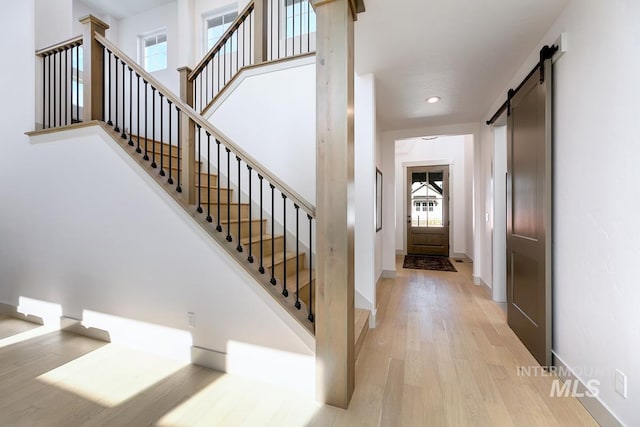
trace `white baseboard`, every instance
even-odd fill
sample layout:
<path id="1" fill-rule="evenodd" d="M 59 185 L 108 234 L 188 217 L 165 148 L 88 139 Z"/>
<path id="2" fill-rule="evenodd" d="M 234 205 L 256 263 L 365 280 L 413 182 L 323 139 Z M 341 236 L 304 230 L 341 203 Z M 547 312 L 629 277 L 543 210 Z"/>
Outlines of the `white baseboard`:
<path id="1" fill-rule="evenodd" d="M 581 379 L 577 377 L 574 373 L 560 357 L 554 351 L 553 356 L 553 366 L 557 367 L 556 375 L 564 382 L 570 381 L 579 383 L 578 392 L 581 396 L 576 397 L 601 427 L 623 427 L 624 425 L 603 402 L 599 400 L 597 396 L 593 396 L 587 393 L 588 389 Z"/>
<path id="2" fill-rule="evenodd" d="M 479 276 L 473 275 L 473 283 L 476 285 L 481 285 L 483 281 L 481 277 Z"/>
<path id="3" fill-rule="evenodd" d="M 397 249 L 396 251 L 396 255 L 399 256 L 403 256 L 407 254 L 406 251 L 407 250 L 401 249 Z"/>

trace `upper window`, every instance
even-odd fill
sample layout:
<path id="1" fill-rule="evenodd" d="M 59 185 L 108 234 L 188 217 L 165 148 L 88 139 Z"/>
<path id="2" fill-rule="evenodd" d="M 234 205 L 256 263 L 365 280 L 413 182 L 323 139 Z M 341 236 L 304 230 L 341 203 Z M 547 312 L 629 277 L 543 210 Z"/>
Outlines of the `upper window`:
<path id="1" fill-rule="evenodd" d="M 167 37 L 166 33 L 160 33 L 150 36 L 142 38 L 142 47 L 143 65 L 146 71 L 151 72 L 167 69 Z"/>
<path id="2" fill-rule="evenodd" d="M 316 32 L 316 16 L 308 0 L 284 0 L 286 9 L 286 24 L 285 35 L 287 38 L 292 37 L 298 37 L 304 34 Z"/>
<path id="3" fill-rule="evenodd" d="M 225 32 L 238 16 L 237 10 L 214 16 L 206 19 L 206 51 L 210 50 L 215 45 Z M 235 44 L 236 44 L 233 37 L 231 40 L 231 49 L 232 51 L 236 49 Z"/>

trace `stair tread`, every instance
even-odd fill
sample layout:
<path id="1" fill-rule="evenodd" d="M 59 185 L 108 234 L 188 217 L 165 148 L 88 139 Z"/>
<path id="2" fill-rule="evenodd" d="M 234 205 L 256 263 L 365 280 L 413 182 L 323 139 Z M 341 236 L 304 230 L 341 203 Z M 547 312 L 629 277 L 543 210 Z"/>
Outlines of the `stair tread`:
<path id="1" fill-rule="evenodd" d="M 251 243 L 256 244 L 254 243 L 259 243 L 260 239 L 260 236 L 252 236 L 251 239 Z M 264 241 L 271 240 L 271 234 L 263 234 L 262 239 Z M 250 239 L 249 237 L 245 237 L 241 239 L 241 242 L 244 246 L 244 244 L 248 244 Z M 281 234 L 277 234 L 273 237 L 276 239 L 282 238 L 284 236 Z"/>
<path id="2" fill-rule="evenodd" d="M 227 201 L 222 201 L 218 204 L 223 205 L 238 206 L 238 202 L 232 202 L 228 203 Z M 200 204 L 205 208 L 208 202 L 205 200 L 201 200 Z M 241 202 L 240 205 L 243 206 L 248 206 L 248 203 L 244 202 Z M 211 200 L 211 205 L 216 205 L 219 203 Z"/>

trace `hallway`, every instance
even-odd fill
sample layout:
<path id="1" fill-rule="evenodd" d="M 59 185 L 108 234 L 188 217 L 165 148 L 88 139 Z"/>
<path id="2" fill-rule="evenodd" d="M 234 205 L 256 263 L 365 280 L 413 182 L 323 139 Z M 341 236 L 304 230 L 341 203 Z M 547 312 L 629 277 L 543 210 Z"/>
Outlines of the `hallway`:
<path id="1" fill-rule="evenodd" d="M 357 387 L 349 410 L 345 411 L 304 400 L 291 392 L 191 365 L 184 365 L 137 351 L 65 333 L 46 331 L 38 335 L 39 326 L 0 316 L 0 419 L 3 425 L 30 426 L 73 426 L 86 425 L 237 426 L 378 426 L 574 426 L 597 425 L 578 401 L 568 397 L 549 397 L 553 378 L 538 376 L 518 376 L 517 367 L 535 366 L 534 360 L 509 329 L 502 309 L 488 299 L 482 288 L 472 284 L 470 263 L 454 263 L 459 273 L 404 270 L 398 257 L 396 280 L 384 279 L 378 289 L 378 328 L 369 331 L 357 367 Z"/>

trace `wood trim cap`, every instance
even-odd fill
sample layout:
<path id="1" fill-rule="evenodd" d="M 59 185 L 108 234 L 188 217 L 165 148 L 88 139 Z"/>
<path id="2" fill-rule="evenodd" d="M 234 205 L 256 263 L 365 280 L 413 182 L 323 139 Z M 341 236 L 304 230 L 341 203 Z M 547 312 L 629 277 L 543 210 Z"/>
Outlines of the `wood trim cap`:
<path id="1" fill-rule="evenodd" d="M 83 24 L 91 23 L 106 30 L 110 28 L 108 24 L 96 17 L 92 15 L 88 15 L 84 17 L 83 17 L 78 21 Z"/>

